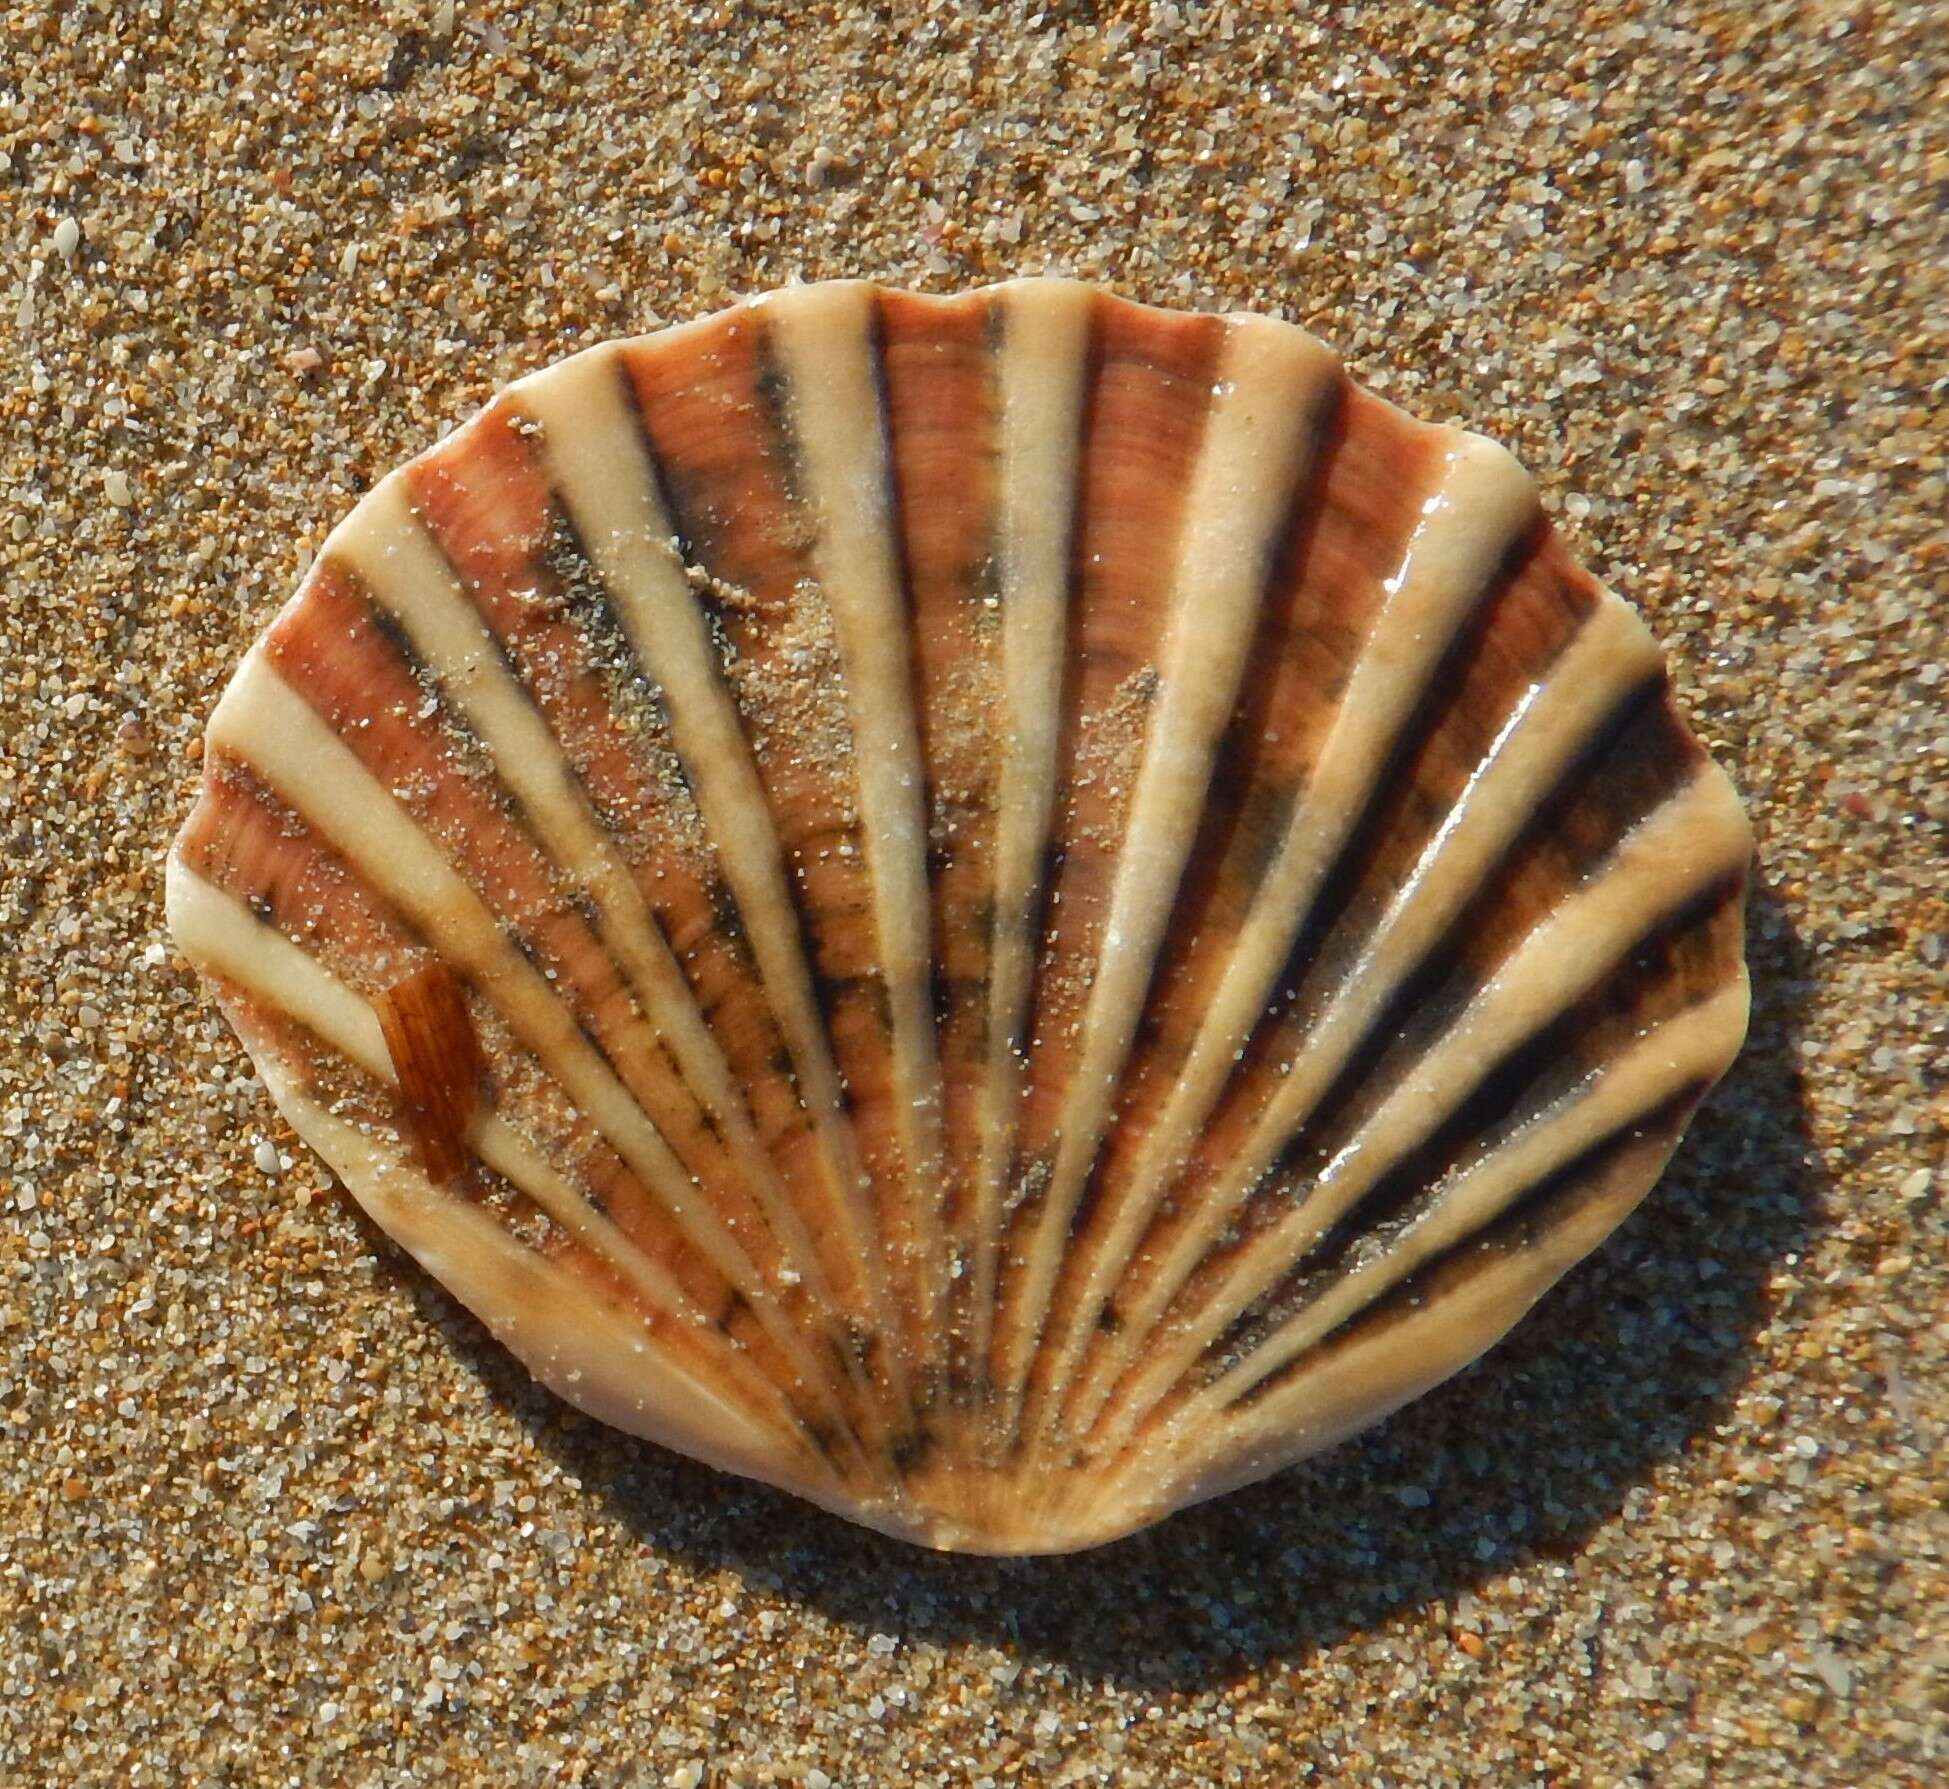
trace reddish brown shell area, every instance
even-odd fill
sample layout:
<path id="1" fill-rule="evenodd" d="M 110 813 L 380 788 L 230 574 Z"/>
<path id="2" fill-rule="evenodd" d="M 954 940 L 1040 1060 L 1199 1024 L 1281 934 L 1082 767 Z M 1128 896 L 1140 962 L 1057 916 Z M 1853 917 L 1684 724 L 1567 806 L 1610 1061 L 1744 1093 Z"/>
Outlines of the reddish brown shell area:
<path id="1" fill-rule="evenodd" d="M 1153 311 L 1062 281 L 1029 281 L 942 300 L 851 284 L 796 289 L 654 337 L 597 348 L 523 382 L 364 498 L 240 669 L 209 725 L 206 786 L 171 855 L 170 916 L 290 1119 L 370 1210 L 552 1387 L 601 1418 L 928 1545 L 1053 1551 L 1099 1542 L 1333 1443 L 1456 1370 L 1492 1343 L 1641 1198 L 1744 1033 L 1744 817 L 1674 708 L 1656 647 L 1629 610 L 1568 558 L 1510 457 L 1478 437 L 1419 424 L 1351 385 L 1328 350 L 1290 324 Z"/>

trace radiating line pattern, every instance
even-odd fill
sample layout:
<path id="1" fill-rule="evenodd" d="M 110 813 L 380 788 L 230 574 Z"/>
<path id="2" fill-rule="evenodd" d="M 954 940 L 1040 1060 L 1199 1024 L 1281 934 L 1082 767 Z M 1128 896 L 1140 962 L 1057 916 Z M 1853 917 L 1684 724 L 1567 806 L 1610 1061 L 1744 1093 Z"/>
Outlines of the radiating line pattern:
<path id="1" fill-rule="evenodd" d="M 169 917 L 289 1119 L 375 1217 L 551 1387 L 602 1419 L 922 1544 L 1002 1553 L 1094 1545 L 1331 1445 L 1468 1364 L 1633 1209 L 1744 1036 L 1746 824 L 1730 786 L 1680 721 L 1650 634 L 1566 554 L 1510 456 L 1479 437 L 1419 424 L 1352 385 L 1327 349 L 1288 323 L 1154 311 L 1066 281 L 1029 280 L 942 299 L 847 283 L 793 289 L 530 376 L 361 501 L 240 667 L 206 729 L 205 787 L 170 856 Z"/>

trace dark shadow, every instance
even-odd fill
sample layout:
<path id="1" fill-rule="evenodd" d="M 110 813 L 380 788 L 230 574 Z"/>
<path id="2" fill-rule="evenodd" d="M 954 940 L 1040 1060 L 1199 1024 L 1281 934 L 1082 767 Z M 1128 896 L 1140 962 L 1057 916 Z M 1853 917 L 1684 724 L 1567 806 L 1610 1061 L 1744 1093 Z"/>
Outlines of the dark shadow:
<path id="1" fill-rule="evenodd" d="M 1809 1139 L 1799 1067 L 1800 1024 L 1809 991 L 1805 954 L 1777 898 L 1757 889 L 1748 917 L 1755 1014 L 1746 1050 L 1698 1115 L 1665 1176 L 1630 1221 L 1483 1361 L 1373 1430 L 1325 1456 L 1092 1553 L 1015 1562 L 933 1555 L 859 1529 L 766 1488 L 731 1479 L 581 1418 L 538 1389 L 456 1304 L 405 1264 L 421 1304 L 550 1455 L 606 1503 L 643 1545 L 681 1556 L 701 1570 L 727 1568 L 867 1633 L 1002 1645 L 1024 1659 L 1057 1662 L 1082 1677 L 1159 1690 L 1212 1684 L 1328 1646 L 1402 1609 L 1450 1598 L 1539 1557 L 1571 1557 L 1650 1474 L 1722 1418 L 1748 1369 L 1747 1343 L 1765 1319 L 1769 1274 L 1803 1245 L 1820 1215 L 1825 1179 Z"/>

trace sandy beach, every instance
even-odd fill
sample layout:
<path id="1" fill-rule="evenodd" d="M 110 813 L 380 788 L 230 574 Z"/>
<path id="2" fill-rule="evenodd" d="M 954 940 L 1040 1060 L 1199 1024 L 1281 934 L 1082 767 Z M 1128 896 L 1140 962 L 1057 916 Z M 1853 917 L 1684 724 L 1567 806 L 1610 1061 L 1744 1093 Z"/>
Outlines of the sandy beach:
<path id="1" fill-rule="evenodd" d="M 1949 1773 L 1949 1527 L 1942 1516 L 1949 1310 L 1949 573 L 1942 111 L 1949 47 L 1933 5 L 1089 5 L 228 6 L 149 4 L 0 11 L 0 840 L 0 1782 L 10 1786 L 578 1784 L 610 1789 L 1112 1784 L 1918 1786 Z M 162 859 L 200 780 L 203 725 L 232 669 L 357 497 L 515 378 L 590 343 L 694 316 L 789 281 L 859 275 L 935 292 L 1048 270 L 1180 308 L 1260 310 L 1306 324 L 1371 390 L 1509 445 L 1582 560 L 1639 608 L 1668 652 L 1685 713 L 1746 796 L 1757 836 L 1751 1040 L 1645 1205 L 1491 1356 L 1357 1442 L 1096 1553 L 1019 1563 L 929 1555 L 604 1429 L 556 1402 L 367 1219 L 285 1124 L 162 925 Z"/>

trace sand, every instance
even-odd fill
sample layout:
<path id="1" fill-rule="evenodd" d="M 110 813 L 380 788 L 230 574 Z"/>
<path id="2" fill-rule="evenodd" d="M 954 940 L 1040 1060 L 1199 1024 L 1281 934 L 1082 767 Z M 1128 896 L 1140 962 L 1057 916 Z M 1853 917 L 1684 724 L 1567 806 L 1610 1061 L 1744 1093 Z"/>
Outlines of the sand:
<path id="1" fill-rule="evenodd" d="M 833 6 L 7 9 L 0 25 L 0 474 L 0 1783 L 328 1784 L 1923 1784 L 1948 1769 L 1942 1444 L 1949 959 L 1944 378 L 1940 109 L 1949 51 L 1935 6 L 1504 3 L 1479 7 Z M 793 279 L 859 273 L 938 290 L 1033 270 L 1069 270 L 1155 302 L 1270 310 L 1310 325 L 1376 390 L 1513 446 L 1587 562 L 1640 606 L 1670 650 L 1687 711 L 1749 797 L 1759 839 L 1753 1040 L 1644 1209 L 1491 1358 L 1355 1445 L 1093 1556 L 1015 1565 L 929 1557 L 595 1427 L 547 1397 L 368 1223 L 285 1127 L 161 928 L 161 855 L 195 790 L 203 720 L 235 661 L 356 495 L 510 379 L 574 348 Z"/>

